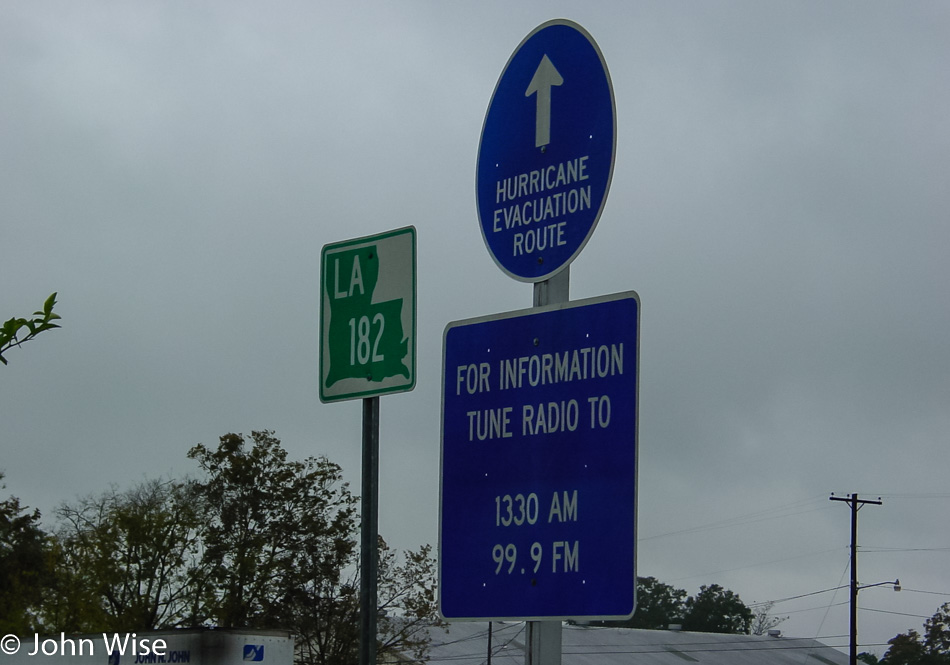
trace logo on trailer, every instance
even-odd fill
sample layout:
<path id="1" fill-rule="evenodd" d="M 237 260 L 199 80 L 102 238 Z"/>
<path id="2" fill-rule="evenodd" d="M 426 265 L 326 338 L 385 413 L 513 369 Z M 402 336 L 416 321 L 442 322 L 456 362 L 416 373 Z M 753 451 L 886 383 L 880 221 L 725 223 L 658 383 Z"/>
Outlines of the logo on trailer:
<path id="1" fill-rule="evenodd" d="M 264 645 L 245 644 L 243 650 L 243 660 L 246 662 L 259 662 L 264 660 Z"/>

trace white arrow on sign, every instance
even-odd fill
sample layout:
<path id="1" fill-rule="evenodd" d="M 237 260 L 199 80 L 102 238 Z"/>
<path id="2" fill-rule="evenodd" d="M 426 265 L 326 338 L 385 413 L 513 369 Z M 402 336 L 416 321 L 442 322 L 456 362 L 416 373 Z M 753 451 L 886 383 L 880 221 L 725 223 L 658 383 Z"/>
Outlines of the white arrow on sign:
<path id="1" fill-rule="evenodd" d="M 536 147 L 540 147 L 550 143 L 551 99 L 551 87 L 563 85 L 563 78 L 545 53 L 525 92 L 526 97 L 536 93 Z"/>

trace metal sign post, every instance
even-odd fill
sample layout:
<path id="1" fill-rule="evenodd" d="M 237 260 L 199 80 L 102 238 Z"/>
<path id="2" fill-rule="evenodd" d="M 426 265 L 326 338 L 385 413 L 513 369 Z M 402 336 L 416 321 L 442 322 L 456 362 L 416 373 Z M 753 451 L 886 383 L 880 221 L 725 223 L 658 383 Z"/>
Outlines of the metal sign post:
<path id="1" fill-rule="evenodd" d="M 320 397 L 324 403 L 361 398 L 363 403 L 360 568 L 360 665 L 376 665 L 378 547 L 379 395 L 412 390 L 415 386 L 416 352 L 416 229 L 411 226 L 384 233 L 325 245 L 321 253 Z"/>
<path id="2" fill-rule="evenodd" d="M 562 647 L 562 623 L 558 621 L 534 621 L 526 623 L 526 638 L 525 665 L 561 665 Z M 569 302 L 570 278 L 570 265 L 548 280 L 535 283 L 533 290 L 533 306 L 538 307 L 561 302 Z"/>
<path id="3" fill-rule="evenodd" d="M 379 445 L 379 396 L 363 399 L 362 438 L 361 532 L 360 583 L 360 665 L 376 665 L 377 609 L 378 541 L 378 491 Z"/>

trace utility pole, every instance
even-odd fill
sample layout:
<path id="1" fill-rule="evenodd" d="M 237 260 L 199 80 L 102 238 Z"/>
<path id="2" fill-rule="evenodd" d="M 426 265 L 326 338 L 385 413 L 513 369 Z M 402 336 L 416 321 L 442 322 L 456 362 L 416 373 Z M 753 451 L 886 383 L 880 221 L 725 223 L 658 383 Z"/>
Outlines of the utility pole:
<path id="1" fill-rule="evenodd" d="M 829 500 L 847 502 L 851 509 L 851 555 L 850 568 L 851 572 L 850 591 L 850 655 L 849 659 L 850 665 L 857 665 L 857 596 L 859 588 L 857 574 L 857 520 L 858 510 L 865 504 L 883 505 L 881 500 L 860 500 L 856 492 L 847 497 L 837 497 L 832 494 Z"/>

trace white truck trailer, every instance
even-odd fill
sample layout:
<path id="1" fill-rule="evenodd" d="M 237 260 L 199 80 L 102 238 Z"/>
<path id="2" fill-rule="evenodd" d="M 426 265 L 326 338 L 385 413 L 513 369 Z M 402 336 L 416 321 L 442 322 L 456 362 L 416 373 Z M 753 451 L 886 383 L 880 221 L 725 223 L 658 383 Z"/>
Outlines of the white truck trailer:
<path id="1" fill-rule="evenodd" d="M 265 631 L 197 629 L 137 633 L 63 634 L 56 635 L 4 636 L 0 645 L 0 665 L 175 665 L 293 665 L 294 639 L 287 631 Z"/>

